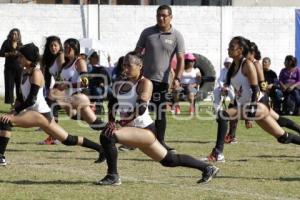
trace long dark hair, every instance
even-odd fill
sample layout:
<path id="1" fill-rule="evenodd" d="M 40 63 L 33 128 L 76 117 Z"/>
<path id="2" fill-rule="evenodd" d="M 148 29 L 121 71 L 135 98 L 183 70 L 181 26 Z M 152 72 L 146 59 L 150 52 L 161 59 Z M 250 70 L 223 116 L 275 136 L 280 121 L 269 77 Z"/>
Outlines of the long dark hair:
<path id="1" fill-rule="evenodd" d="M 62 49 L 62 44 L 60 38 L 56 36 L 50 36 L 48 37 L 47 37 L 45 46 L 44 47 L 44 51 L 42 59 L 42 66 L 45 67 L 46 70 L 50 68 L 51 64 L 52 65 L 59 54 L 62 53 L 63 47 Z M 50 50 L 50 46 L 52 42 L 57 42 L 59 44 L 60 50 L 57 55 L 52 54 Z"/>
<path id="2" fill-rule="evenodd" d="M 244 37 L 240 36 L 235 36 L 237 37 L 233 37 L 231 41 L 230 42 L 230 43 L 235 40 L 240 45 L 238 46 L 242 47 L 243 51 L 242 53 L 243 57 L 241 60 L 247 56 L 250 51 L 250 48 L 251 44 L 250 40 L 249 40 Z M 235 67 L 235 62 L 232 62 L 232 63 L 229 68 L 228 71 L 226 79 L 226 82 L 224 82 L 228 85 L 230 85 L 230 80 L 233 75 Z"/>
<path id="3" fill-rule="evenodd" d="M 290 55 L 287 55 L 285 58 L 285 63 L 286 67 L 290 67 L 293 68 L 297 66 L 297 60 L 294 56 Z"/>
<path id="4" fill-rule="evenodd" d="M 20 30 L 18 28 L 14 28 L 10 30 L 8 35 L 7 36 L 7 41 L 10 48 L 12 48 L 12 36 L 13 32 L 16 32 L 18 37 L 17 45 L 17 49 L 18 49 L 22 46 L 22 42 Z"/>
<path id="5" fill-rule="evenodd" d="M 256 44 L 257 43 L 251 42 L 250 43 L 250 52 L 255 54 L 254 58 L 257 60 L 260 60 L 261 58 L 261 53 L 258 48 Z"/>
<path id="6" fill-rule="evenodd" d="M 73 38 L 71 38 L 67 39 L 64 43 L 64 44 L 68 44 L 74 51 L 76 57 L 78 57 L 80 54 L 80 44 L 78 40 Z"/>

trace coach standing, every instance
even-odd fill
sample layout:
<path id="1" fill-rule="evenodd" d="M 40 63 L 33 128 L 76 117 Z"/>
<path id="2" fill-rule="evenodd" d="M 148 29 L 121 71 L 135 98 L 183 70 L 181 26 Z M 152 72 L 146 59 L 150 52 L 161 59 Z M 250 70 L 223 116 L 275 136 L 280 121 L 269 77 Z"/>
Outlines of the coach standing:
<path id="1" fill-rule="evenodd" d="M 156 15 L 157 24 L 143 30 L 137 43 L 135 51 L 140 53 L 144 52 L 144 76 L 152 81 L 153 85 L 153 93 L 151 101 L 154 103 L 156 112 L 155 124 L 157 131 L 157 138 L 163 146 L 165 146 L 167 150 L 174 150 L 166 145 L 164 139 L 166 127 L 166 106 L 168 89 L 169 87 L 168 82 L 170 70 L 170 62 L 173 56 L 176 54 L 177 60 L 177 65 L 175 73 L 175 77 L 172 83 L 172 88 L 175 89 L 180 86 L 180 78 L 184 68 L 184 52 L 185 54 L 184 40 L 180 32 L 175 29 L 171 24 L 172 18 L 172 10 L 170 6 L 166 5 L 162 5 L 158 7 Z"/>

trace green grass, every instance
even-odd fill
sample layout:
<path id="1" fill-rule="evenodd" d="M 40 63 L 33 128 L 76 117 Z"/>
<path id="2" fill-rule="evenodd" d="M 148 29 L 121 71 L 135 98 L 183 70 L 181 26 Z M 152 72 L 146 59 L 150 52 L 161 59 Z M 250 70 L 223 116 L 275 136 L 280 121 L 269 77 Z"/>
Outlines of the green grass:
<path id="1" fill-rule="evenodd" d="M 240 122 L 238 128 L 238 144 L 225 146 L 226 163 L 216 164 L 220 169 L 219 175 L 208 184 L 204 185 L 195 184 L 201 175 L 199 171 L 185 168 L 165 168 L 149 159 L 137 150 L 127 153 L 120 153 L 118 166 L 122 181 L 122 185 L 117 187 L 103 187 L 92 184 L 106 174 L 106 164 L 94 164 L 93 161 L 97 158 L 97 153 L 80 147 L 66 147 L 62 145 L 46 146 L 36 145 L 36 142 L 43 140 L 46 136 L 42 133 L 36 132 L 32 129 L 24 129 L 16 128 L 7 150 L 6 155 L 9 162 L 8 166 L 0 168 L 0 199 L 82 199 L 86 200 L 93 199 L 153 199 L 157 200 L 164 199 L 223 199 L 300 199 L 300 159 L 299 146 L 278 144 L 276 140 L 261 130 L 257 125 L 249 130 L 245 130 L 243 122 Z M 201 120 L 197 118 L 193 118 L 186 120 L 176 120 L 169 114 L 166 137 L 167 143 L 181 153 L 186 153 L 199 158 L 206 156 L 211 150 L 214 145 L 217 123 L 213 120 Z M 59 122 L 65 129 L 72 134 L 85 136 L 97 142 L 99 134 L 86 127 L 81 127 L 73 120 Z M 8 106 L 1 104 L 0 109 L 2 113 L 8 110 Z M 299 123 L 299 117 L 291 117 Z M 187 112 L 183 112 L 182 116 L 187 116 Z M 202 112 L 200 116 L 208 116 Z"/>

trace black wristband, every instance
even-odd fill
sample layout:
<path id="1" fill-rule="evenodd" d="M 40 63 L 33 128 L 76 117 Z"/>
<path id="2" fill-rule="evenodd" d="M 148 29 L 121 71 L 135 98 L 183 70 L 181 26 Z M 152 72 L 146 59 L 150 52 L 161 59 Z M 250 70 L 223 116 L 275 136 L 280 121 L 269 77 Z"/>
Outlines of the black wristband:
<path id="1" fill-rule="evenodd" d="M 246 112 L 248 120 L 253 120 L 250 118 L 254 118 L 256 114 L 257 108 L 257 104 L 256 103 L 252 103 L 246 107 L 247 109 L 247 114 Z"/>

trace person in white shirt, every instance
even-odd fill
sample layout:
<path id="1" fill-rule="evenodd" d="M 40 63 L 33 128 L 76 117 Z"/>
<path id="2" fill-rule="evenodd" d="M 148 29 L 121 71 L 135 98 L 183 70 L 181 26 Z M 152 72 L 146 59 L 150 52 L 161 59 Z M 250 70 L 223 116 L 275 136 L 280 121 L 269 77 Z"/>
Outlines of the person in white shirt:
<path id="1" fill-rule="evenodd" d="M 180 114 L 180 108 L 178 104 L 179 99 L 179 95 L 181 92 L 185 95 L 187 95 L 187 98 L 190 104 L 189 111 L 189 112 L 192 116 L 195 112 L 195 96 L 198 90 L 198 87 L 200 83 L 201 79 L 201 73 L 199 69 L 194 67 L 196 59 L 194 55 L 191 53 L 186 53 L 184 59 L 185 57 L 185 64 L 183 73 L 180 79 L 180 85 L 181 87 L 176 91 L 174 96 L 175 114 Z"/>
<path id="2" fill-rule="evenodd" d="M 213 92 L 214 98 L 213 104 L 215 112 L 217 113 L 221 108 L 221 103 L 222 95 L 225 99 L 228 96 L 230 100 L 231 104 L 234 100 L 234 91 L 232 87 L 224 87 L 224 83 L 226 82 L 227 73 L 230 66 L 232 62 L 232 59 L 227 57 L 224 61 L 224 68 L 221 69 L 220 75 L 218 79 L 217 78 L 216 86 Z"/>

